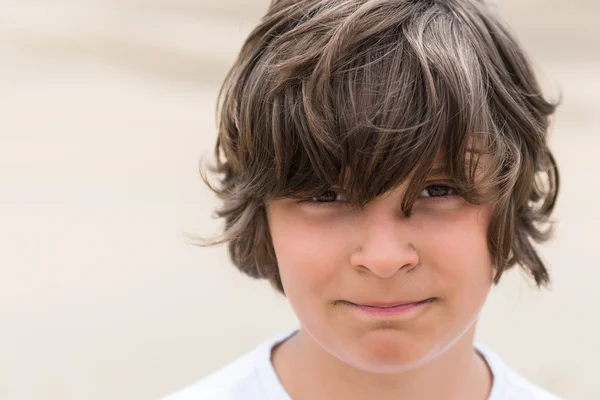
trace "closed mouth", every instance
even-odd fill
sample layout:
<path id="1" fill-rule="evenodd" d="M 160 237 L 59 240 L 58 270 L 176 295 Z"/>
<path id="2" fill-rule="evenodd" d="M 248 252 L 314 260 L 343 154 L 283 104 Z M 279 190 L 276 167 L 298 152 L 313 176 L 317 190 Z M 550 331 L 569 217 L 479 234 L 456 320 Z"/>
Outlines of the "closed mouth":
<path id="1" fill-rule="evenodd" d="M 409 306 L 418 305 L 434 302 L 436 298 L 429 298 L 421 301 L 405 302 L 369 302 L 361 303 L 345 302 L 353 305 L 361 307 L 365 307 L 383 309 L 389 309 L 393 308 Z"/>

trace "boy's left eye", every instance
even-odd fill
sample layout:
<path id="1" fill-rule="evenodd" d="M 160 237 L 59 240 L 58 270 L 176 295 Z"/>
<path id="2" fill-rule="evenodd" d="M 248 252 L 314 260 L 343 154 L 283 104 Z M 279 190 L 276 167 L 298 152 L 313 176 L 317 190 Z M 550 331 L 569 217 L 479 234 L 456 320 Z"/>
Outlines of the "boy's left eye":
<path id="1" fill-rule="evenodd" d="M 442 197 L 454 195 L 456 194 L 456 190 L 453 188 L 446 185 L 440 184 L 435 184 L 427 186 L 420 194 L 419 197 Z"/>

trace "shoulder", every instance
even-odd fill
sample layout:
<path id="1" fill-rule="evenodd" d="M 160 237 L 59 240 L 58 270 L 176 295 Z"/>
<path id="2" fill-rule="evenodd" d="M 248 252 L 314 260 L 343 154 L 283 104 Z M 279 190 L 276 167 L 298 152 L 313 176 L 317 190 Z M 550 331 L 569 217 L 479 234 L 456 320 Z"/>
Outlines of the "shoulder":
<path id="1" fill-rule="evenodd" d="M 258 392 L 256 375 L 257 373 L 257 358 L 258 348 L 244 355 L 226 366 L 202 379 L 162 399 L 164 400 L 236 400 L 244 398 L 255 398 L 249 396 L 252 392 Z"/>
<path id="2" fill-rule="evenodd" d="M 536 385 L 522 376 L 506 364 L 499 355 L 487 347 L 477 344 L 477 349 L 483 355 L 491 370 L 494 377 L 494 381 L 491 394 L 488 400 L 562 400 L 561 398 Z"/>
<path id="3" fill-rule="evenodd" d="M 267 340 L 253 350 L 206 377 L 163 398 L 160 400 L 266 400 L 275 394 L 275 398 L 285 398 L 283 389 L 280 385 L 270 362 L 271 350 L 274 345 L 289 336 L 291 332 L 274 338 Z"/>
<path id="4" fill-rule="evenodd" d="M 517 373 L 513 370 L 509 370 L 507 373 L 507 379 L 508 383 L 507 388 L 507 399 L 532 400 L 561 400 L 559 397 L 532 383 Z"/>

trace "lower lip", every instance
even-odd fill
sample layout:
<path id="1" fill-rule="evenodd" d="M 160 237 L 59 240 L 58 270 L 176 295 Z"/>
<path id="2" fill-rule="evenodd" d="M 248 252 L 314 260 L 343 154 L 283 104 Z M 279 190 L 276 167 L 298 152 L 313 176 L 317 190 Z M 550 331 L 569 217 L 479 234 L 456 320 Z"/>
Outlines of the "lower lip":
<path id="1" fill-rule="evenodd" d="M 365 313 L 369 314 L 373 316 L 397 316 L 411 313 L 420 309 L 426 306 L 435 300 L 429 299 L 421 302 L 407 304 L 391 307 L 377 307 L 371 306 L 357 305 L 349 302 L 349 305 Z"/>

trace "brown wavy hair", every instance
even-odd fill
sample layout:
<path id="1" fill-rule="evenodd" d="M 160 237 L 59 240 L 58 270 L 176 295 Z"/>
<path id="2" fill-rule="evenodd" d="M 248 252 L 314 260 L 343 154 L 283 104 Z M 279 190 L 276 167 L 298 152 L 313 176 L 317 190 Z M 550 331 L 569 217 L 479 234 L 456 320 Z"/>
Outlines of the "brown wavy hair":
<path id="1" fill-rule="evenodd" d="M 527 58 L 515 38 L 487 4 L 474 0 L 276 0 L 245 42 L 222 87 L 217 111 L 218 131 L 214 162 L 210 167 L 218 181 L 211 183 L 202 167 L 202 177 L 223 201 L 215 215 L 226 222 L 221 237 L 203 242 L 204 246 L 227 242 L 232 263 L 249 276 L 269 280 L 278 291 L 283 291 L 264 207 L 271 200 L 300 194 L 318 195 L 342 183 L 351 206 L 358 208 L 409 179 L 402 207 L 407 216 L 439 154 L 443 154 L 447 173 L 465 199 L 476 204 L 494 202 L 494 212 L 488 231 L 489 250 L 494 263 L 496 284 L 504 271 L 518 263 L 541 287 L 550 283 L 549 273 L 532 244 L 547 240 L 551 232 L 550 216 L 558 194 L 559 178 L 556 162 L 546 143 L 550 117 L 558 103 L 545 100 Z"/>

